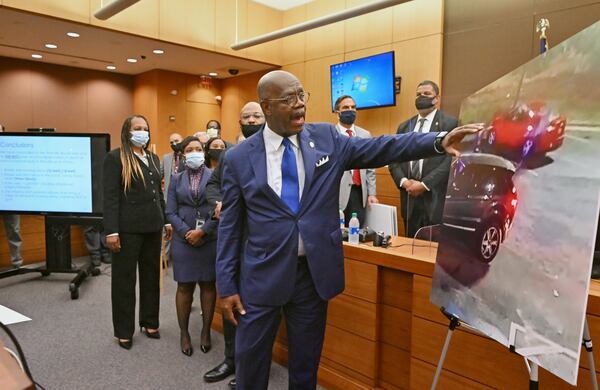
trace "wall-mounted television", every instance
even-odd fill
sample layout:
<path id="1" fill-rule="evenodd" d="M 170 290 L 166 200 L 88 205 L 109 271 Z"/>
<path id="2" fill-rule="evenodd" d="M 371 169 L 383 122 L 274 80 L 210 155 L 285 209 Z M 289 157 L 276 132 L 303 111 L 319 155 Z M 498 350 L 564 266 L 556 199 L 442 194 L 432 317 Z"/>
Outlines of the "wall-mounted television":
<path id="1" fill-rule="evenodd" d="M 356 103 L 358 109 L 362 109 L 391 106 L 396 105 L 395 82 L 395 74 L 394 51 L 383 53 L 346 62 L 330 65 L 331 97 L 332 111 L 335 111 L 334 105 L 337 98 L 344 95 L 348 95 L 352 96 Z"/>
<path id="2" fill-rule="evenodd" d="M 0 213 L 81 216 L 102 216 L 102 167 L 104 158 L 110 147 L 110 134 L 101 134 L 29 132 L 25 133 L 11 132 L 2 132 L 0 136 Z"/>

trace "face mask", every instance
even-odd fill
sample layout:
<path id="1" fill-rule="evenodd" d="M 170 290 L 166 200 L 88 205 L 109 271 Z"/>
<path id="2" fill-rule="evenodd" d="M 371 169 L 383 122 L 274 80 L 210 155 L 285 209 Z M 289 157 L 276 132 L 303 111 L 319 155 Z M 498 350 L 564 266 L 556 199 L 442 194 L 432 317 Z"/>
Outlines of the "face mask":
<path id="1" fill-rule="evenodd" d="M 148 143 L 149 139 L 149 133 L 146 131 L 142 130 L 138 130 L 136 131 L 132 131 L 130 132 L 131 136 L 131 141 L 134 146 L 138 147 L 142 147 Z"/>
<path id="2" fill-rule="evenodd" d="M 192 169 L 196 169 L 200 167 L 204 162 L 205 161 L 205 157 L 203 152 L 190 152 L 185 155 L 185 163 L 188 168 Z"/>
<path id="3" fill-rule="evenodd" d="M 170 145 L 172 150 L 176 153 L 180 152 L 180 143 L 171 143 Z"/>
<path id="4" fill-rule="evenodd" d="M 218 137 L 219 131 L 218 129 L 214 128 L 210 128 L 206 131 L 209 138 L 213 138 Z"/>
<path id="5" fill-rule="evenodd" d="M 209 151 L 208 152 L 211 159 L 211 160 L 218 161 L 223 151 L 222 149 L 209 149 Z"/>
<path id="6" fill-rule="evenodd" d="M 341 111 L 339 115 L 340 115 L 340 122 L 347 125 L 351 125 L 355 122 L 356 118 L 356 111 L 352 110 L 347 110 L 345 111 Z"/>
<path id="7" fill-rule="evenodd" d="M 433 100 L 437 97 L 430 97 L 422 95 L 417 96 L 417 97 L 415 101 L 415 105 L 418 110 L 430 109 L 430 108 L 434 107 L 434 105 Z"/>
<path id="8" fill-rule="evenodd" d="M 247 138 L 248 138 L 256 133 L 261 129 L 263 125 L 261 124 L 242 124 L 240 125 L 242 133 L 246 139 Z"/>

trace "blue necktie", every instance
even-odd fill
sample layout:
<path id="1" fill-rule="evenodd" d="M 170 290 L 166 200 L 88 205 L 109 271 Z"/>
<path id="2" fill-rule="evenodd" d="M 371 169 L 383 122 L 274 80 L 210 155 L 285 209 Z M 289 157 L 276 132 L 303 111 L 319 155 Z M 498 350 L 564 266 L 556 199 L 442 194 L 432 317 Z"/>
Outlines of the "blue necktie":
<path id="1" fill-rule="evenodd" d="M 291 143 L 288 138 L 283 138 L 284 152 L 281 166 L 282 178 L 281 198 L 284 202 L 295 215 L 299 209 L 299 186 L 297 164 L 295 154 Z"/>

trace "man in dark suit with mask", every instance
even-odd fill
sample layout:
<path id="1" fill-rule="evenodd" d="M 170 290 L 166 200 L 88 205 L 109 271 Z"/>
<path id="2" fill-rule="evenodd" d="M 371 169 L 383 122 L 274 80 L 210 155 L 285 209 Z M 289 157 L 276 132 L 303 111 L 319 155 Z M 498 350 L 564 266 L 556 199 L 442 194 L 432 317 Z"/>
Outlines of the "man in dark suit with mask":
<path id="1" fill-rule="evenodd" d="M 225 344 L 225 357 L 224 361 L 214 368 L 208 371 L 204 376 L 205 382 L 216 382 L 222 380 L 235 373 L 235 364 L 234 360 L 235 352 L 235 326 L 223 317 L 223 324 Z M 259 131 L 264 126 L 265 118 L 260 105 L 256 102 L 249 102 L 241 109 L 239 122 L 243 136 L 247 139 Z M 213 172 L 206 186 L 206 195 L 209 202 L 215 206 L 215 218 L 219 219 L 222 201 L 221 175 L 223 168 L 224 158 L 221 158 L 217 167 Z M 236 388 L 236 382 L 234 377 L 229 383 L 229 388 Z"/>
<path id="2" fill-rule="evenodd" d="M 400 190 L 401 198 L 401 213 L 404 220 L 406 236 L 413 237 L 421 227 L 437 224 L 441 224 L 451 159 L 450 155 L 443 155 L 425 159 L 400 163 L 393 163 L 388 166 L 395 183 Z M 424 80 L 417 86 L 415 104 L 418 114 L 398 126 L 397 134 L 416 132 L 424 133 L 433 132 L 450 131 L 459 125 L 457 119 L 438 109 L 440 98 L 438 85 L 432 81 Z"/>

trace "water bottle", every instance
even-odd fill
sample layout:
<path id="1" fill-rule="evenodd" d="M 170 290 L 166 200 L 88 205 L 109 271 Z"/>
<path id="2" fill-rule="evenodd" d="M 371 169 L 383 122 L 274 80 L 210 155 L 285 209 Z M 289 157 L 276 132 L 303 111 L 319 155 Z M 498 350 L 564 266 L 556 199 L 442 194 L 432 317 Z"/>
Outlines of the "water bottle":
<path id="1" fill-rule="evenodd" d="M 340 229 L 343 231 L 345 227 L 345 217 L 343 212 L 340 208 L 339 213 L 339 217 Z"/>
<path id="2" fill-rule="evenodd" d="M 357 213 L 352 213 L 352 216 L 349 222 L 349 231 L 348 242 L 351 244 L 358 244 L 359 242 L 359 221 L 357 217 Z"/>

